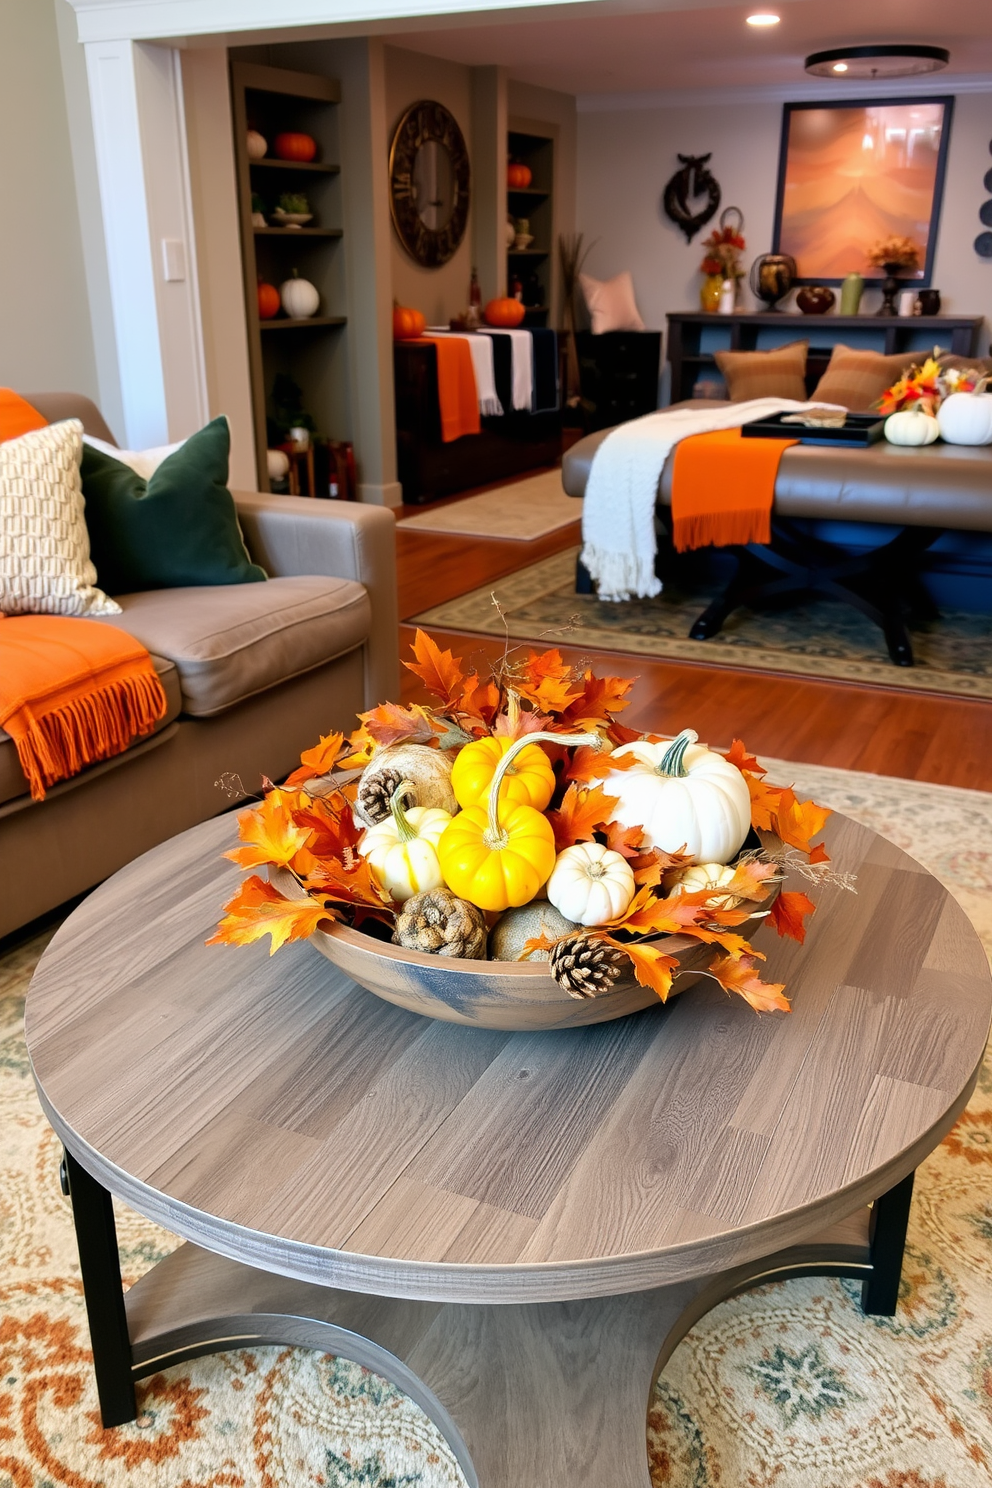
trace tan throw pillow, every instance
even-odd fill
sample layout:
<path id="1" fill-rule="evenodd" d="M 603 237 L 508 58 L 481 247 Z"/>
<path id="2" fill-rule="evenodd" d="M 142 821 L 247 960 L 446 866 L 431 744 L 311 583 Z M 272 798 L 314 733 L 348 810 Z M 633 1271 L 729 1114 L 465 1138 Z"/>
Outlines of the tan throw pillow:
<path id="1" fill-rule="evenodd" d="M 897 381 L 907 367 L 924 359 L 926 353 L 917 352 L 886 355 L 870 350 L 858 350 L 839 344 L 834 347 L 830 361 L 813 394 L 813 400 L 838 404 L 854 412 L 869 412 L 891 385 Z"/>
<path id="2" fill-rule="evenodd" d="M 807 398 L 805 375 L 808 341 L 804 340 L 766 351 L 720 351 L 715 353 L 715 361 L 727 384 L 730 399 L 733 403 L 762 398 L 786 398 L 804 402 Z"/>
<path id="3" fill-rule="evenodd" d="M 643 331 L 645 327 L 636 305 L 632 280 L 628 270 L 607 281 L 599 281 L 586 274 L 579 274 L 580 283 L 590 316 L 592 333 L 597 335 L 615 331 Z"/>
<path id="4" fill-rule="evenodd" d="M 83 425 L 76 419 L 48 426 L 0 444 L 0 611 L 6 614 L 48 614 L 72 616 L 120 614 L 122 609 L 96 586 L 96 570 L 91 560 L 80 477 Z"/>

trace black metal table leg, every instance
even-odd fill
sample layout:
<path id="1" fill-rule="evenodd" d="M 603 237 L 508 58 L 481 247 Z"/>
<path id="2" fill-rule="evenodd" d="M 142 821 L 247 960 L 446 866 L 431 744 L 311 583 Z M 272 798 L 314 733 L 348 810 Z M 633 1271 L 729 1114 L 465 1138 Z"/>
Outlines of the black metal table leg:
<path id="1" fill-rule="evenodd" d="M 111 1195 L 65 1151 L 64 1168 L 71 1199 L 103 1426 L 112 1427 L 134 1420 L 137 1413 L 132 1365 L 132 1352 L 128 1332 Z"/>
<path id="2" fill-rule="evenodd" d="M 867 1315 L 893 1316 L 896 1311 L 903 1258 L 915 1173 L 911 1172 L 908 1176 L 873 1203 L 870 1217 L 869 1240 L 872 1271 L 862 1288 L 862 1308 Z"/>

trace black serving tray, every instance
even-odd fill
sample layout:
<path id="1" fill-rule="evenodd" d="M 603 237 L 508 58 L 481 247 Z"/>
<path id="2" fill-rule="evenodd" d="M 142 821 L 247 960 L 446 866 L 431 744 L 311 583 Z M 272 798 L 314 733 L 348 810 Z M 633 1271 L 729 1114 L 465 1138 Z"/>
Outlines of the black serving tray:
<path id="1" fill-rule="evenodd" d="M 808 428 L 800 424 L 784 424 L 782 412 L 745 423 L 742 427 L 742 436 L 784 439 L 795 439 L 804 444 L 838 447 L 866 447 L 879 441 L 883 436 L 885 417 L 875 413 L 848 413 L 843 426 L 835 427 Z"/>

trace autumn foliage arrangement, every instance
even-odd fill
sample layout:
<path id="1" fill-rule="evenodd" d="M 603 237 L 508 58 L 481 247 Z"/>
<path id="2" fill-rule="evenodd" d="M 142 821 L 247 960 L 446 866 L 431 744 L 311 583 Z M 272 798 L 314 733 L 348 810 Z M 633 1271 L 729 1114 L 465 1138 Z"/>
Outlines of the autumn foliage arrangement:
<path id="1" fill-rule="evenodd" d="M 226 855 L 248 872 L 210 943 L 249 944 L 269 935 L 272 950 L 339 922 L 407 948 L 443 957 L 485 959 L 487 954 L 547 961 L 558 984 L 572 997 L 600 996 L 626 973 L 666 1001 L 681 965 L 666 940 L 676 936 L 714 948 L 706 973 L 759 1011 L 790 1010 L 782 985 L 761 980 L 758 963 L 766 959 L 740 931 L 757 914 L 800 943 L 814 905 L 804 892 L 778 890 L 787 868 L 798 867 L 811 883 L 829 875 L 827 852 L 813 842 L 830 812 L 765 779 L 765 771 L 737 739 L 725 755 L 709 749 L 688 729 L 672 739 L 637 733 L 620 722 L 635 681 L 573 669 L 556 650 L 509 652 L 486 679 L 418 630 L 409 667 L 435 701 L 429 706 L 386 703 L 362 715 L 350 738 L 335 732 L 304 753 L 298 770 L 239 818 L 240 845 Z M 260 869 L 286 871 L 296 880 L 297 897 L 285 895 Z"/>

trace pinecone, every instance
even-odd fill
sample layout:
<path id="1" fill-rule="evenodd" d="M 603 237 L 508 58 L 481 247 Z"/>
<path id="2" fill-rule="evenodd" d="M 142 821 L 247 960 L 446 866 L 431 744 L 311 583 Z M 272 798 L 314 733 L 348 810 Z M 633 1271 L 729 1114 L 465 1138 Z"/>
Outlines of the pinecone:
<path id="1" fill-rule="evenodd" d="M 382 767 L 375 773 L 367 771 L 360 780 L 356 795 L 355 810 L 361 822 L 367 826 L 375 826 L 389 817 L 392 796 L 403 778 L 402 771 L 392 768 Z M 409 795 L 403 803 L 406 808 L 417 803 Z"/>
<path id="2" fill-rule="evenodd" d="M 569 996 L 580 999 L 601 995 L 611 990 L 613 984 L 620 976 L 627 958 L 623 953 L 598 938 L 585 935 L 566 936 L 557 942 L 550 954 L 550 968 L 555 981 Z"/>
<path id="3" fill-rule="evenodd" d="M 486 959 L 487 929 L 485 918 L 481 910 L 442 887 L 425 891 L 406 900 L 397 918 L 392 939 L 394 944 L 431 954 L 464 959 Z"/>

